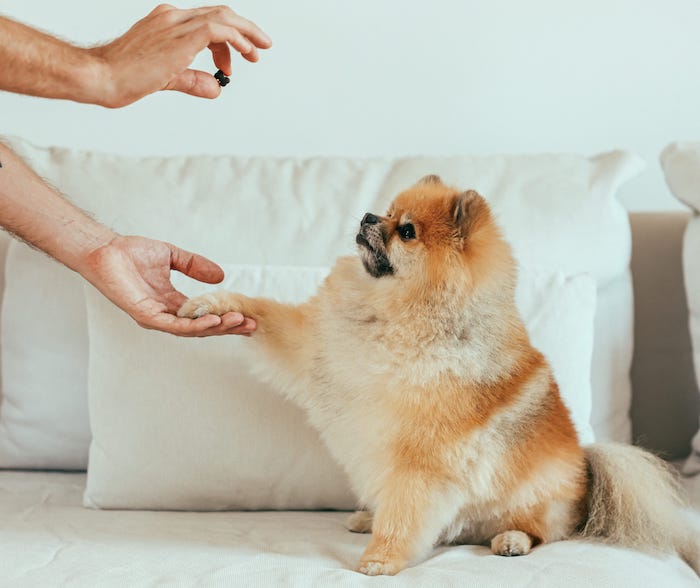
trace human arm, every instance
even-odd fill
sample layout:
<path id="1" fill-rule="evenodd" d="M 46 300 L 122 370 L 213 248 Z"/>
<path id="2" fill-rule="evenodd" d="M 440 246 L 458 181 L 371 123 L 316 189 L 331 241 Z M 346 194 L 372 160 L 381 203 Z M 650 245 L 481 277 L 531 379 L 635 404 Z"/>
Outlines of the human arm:
<path id="1" fill-rule="evenodd" d="M 272 42 L 256 25 L 224 6 L 181 9 L 161 4 L 121 36 L 109 43 L 91 48 L 79 47 L 4 17 L 0 17 L 0 89 L 34 96 L 65 99 L 115 108 L 125 106 L 157 90 L 176 90 L 200 97 L 216 98 L 222 89 L 212 74 L 188 68 L 195 56 L 208 46 L 212 52 L 214 64 L 227 75 L 231 74 L 230 46 L 250 61 L 258 61 L 258 48 L 269 48 Z"/>
<path id="2" fill-rule="evenodd" d="M 0 225 L 23 240 L 40 249 L 80 274 L 142 326 L 184 336 L 203 336 L 223 334 L 248 334 L 254 330 L 255 322 L 235 312 L 221 317 L 210 315 L 193 320 L 176 317 L 176 312 L 187 298 L 175 290 L 170 281 L 170 270 L 175 269 L 203 282 L 218 283 L 224 278 L 220 267 L 203 257 L 184 251 L 170 244 L 141 237 L 123 236 L 102 225 L 68 201 L 43 181 L 7 147 L 0 144 Z"/>

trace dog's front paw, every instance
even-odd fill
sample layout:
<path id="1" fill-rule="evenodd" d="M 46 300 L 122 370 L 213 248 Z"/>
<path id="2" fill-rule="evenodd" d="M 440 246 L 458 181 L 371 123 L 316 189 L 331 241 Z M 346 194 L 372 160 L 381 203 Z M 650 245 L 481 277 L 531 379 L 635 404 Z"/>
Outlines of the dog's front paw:
<path id="1" fill-rule="evenodd" d="M 195 319 L 214 312 L 215 305 L 211 295 L 202 295 L 190 299 L 185 302 L 177 312 L 177 316 L 180 317 Z"/>
<path id="2" fill-rule="evenodd" d="M 346 527 L 349 531 L 357 533 L 371 533 L 372 529 L 372 522 L 373 518 L 371 513 L 368 511 L 357 511 L 349 516 L 346 522 Z"/>
<path id="3" fill-rule="evenodd" d="M 404 563 L 396 561 L 390 560 L 383 561 L 379 560 L 368 560 L 362 559 L 359 564 L 357 570 L 359 572 L 369 576 L 386 575 L 395 575 L 404 568 Z"/>
<path id="4" fill-rule="evenodd" d="M 495 536 L 491 542 L 491 549 L 494 554 L 504 556 L 516 556 L 528 554 L 532 546 L 532 541 L 529 535 L 521 531 L 514 530 L 501 533 Z"/>

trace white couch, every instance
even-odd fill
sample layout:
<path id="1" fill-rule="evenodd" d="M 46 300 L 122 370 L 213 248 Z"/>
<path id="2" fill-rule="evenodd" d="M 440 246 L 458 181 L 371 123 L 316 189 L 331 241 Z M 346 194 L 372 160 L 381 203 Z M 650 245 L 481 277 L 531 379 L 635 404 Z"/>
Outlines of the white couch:
<path id="1" fill-rule="evenodd" d="M 186 586 L 251 585 L 329 586 L 390 585 L 448 586 L 454 585 L 559 587 L 564 586 L 697 586 L 699 581 L 692 571 L 675 556 L 656 557 L 624 549 L 576 541 L 540 546 L 526 557 L 509 559 L 492 556 L 485 546 L 440 547 L 427 560 L 393 578 L 366 578 L 352 571 L 368 538 L 347 532 L 342 524 L 348 513 L 329 511 L 179 512 L 96 510 L 82 508 L 86 478 L 84 472 L 0 471 L 0 586 Z M 698 410 L 689 404 L 698 397 L 689 389 L 693 384 L 680 263 L 680 236 L 686 219 L 684 215 L 632 215 L 633 243 L 632 272 L 635 291 L 636 348 L 633 365 L 632 425 L 634 437 L 652 449 L 665 452 L 669 458 L 686 455 Z M 613 303 L 607 305 L 608 321 L 620 320 L 623 336 L 631 310 L 624 262 L 612 282 L 601 279 L 598 290 L 614 287 Z M 594 361 L 609 362 L 612 356 L 626 362 L 624 345 L 619 349 L 608 341 L 615 353 L 593 352 Z M 55 160 L 69 166 L 72 155 L 59 153 Z M 294 252 L 280 250 L 276 254 L 293 260 Z M 606 396 L 608 404 L 618 407 L 620 398 Z M 320 258 L 329 253 L 308 251 L 304 254 Z M 604 436 L 606 422 L 603 418 L 597 433 Z M 599 318 L 597 326 L 599 333 L 606 331 Z M 607 407 L 593 406 L 602 415 Z"/>
<path id="2" fill-rule="evenodd" d="M 659 558 L 624 549 L 575 541 L 561 542 L 539 547 L 526 557 L 504 558 L 492 555 L 486 546 L 439 547 L 426 561 L 393 577 L 366 577 L 352 571 L 369 538 L 346 531 L 343 524 L 348 513 L 317 511 L 195 513 L 191 512 L 97 511 L 81 507 L 85 474 L 2 472 L 0 476 L 0 586 L 23 588 L 68 587 L 166 587 L 293 586 L 297 587 L 396 586 L 514 588 L 524 587 L 551 588 L 690 588 L 699 584 L 693 571 L 677 557 Z"/>

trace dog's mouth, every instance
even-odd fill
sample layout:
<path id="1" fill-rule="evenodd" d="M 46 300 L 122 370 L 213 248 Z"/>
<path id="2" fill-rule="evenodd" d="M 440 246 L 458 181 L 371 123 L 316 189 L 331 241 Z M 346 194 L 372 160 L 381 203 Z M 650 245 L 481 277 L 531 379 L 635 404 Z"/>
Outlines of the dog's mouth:
<path id="1" fill-rule="evenodd" d="M 361 246 L 367 248 L 371 250 L 372 248 L 368 240 L 362 233 L 358 233 L 356 236 L 356 243 Z"/>
<path id="2" fill-rule="evenodd" d="M 355 240 L 360 249 L 361 260 L 367 272 L 372 276 L 376 278 L 393 274 L 394 270 L 387 256 L 381 237 L 371 234 L 369 236 L 365 235 L 362 230 L 357 234 Z M 380 241 L 375 244 L 372 241 Z"/>

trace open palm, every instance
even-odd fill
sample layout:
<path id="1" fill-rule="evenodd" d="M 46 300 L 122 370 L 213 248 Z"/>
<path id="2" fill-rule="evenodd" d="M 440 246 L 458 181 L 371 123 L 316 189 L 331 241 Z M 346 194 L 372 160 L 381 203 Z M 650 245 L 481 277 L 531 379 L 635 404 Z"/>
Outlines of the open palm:
<path id="1" fill-rule="evenodd" d="M 116 305 L 126 312 L 142 327 L 159 330 L 182 336 L 204 336 L 230 334 L 250 334 L 255 328 L 255 322 L 237 313 L 228 313 L 223 316 L 207 315 L 196 319 L 178 318 L 176 312 L 188 297 L 175 289 L 170 280 L 170 269 L 177 270 L 197 280 L 212 284 L 222 282 L 224 275 L 223 270 L 217 265 L 204 257 L 180 249 L 171 244 L 135 236 L 117 236 L 110 243 L 91 252 L 84 275 L 91 283 Z"/>

